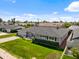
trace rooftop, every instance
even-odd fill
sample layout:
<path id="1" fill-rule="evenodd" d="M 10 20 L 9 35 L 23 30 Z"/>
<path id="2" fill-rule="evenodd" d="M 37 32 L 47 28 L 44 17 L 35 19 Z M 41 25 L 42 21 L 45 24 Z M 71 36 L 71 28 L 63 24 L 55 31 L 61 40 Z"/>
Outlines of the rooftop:
<path id="1" fill-rule="evenodd" d="M 14 25 L 0 25 L 0 28 L 11 29 L 24 28 L 22 26 Z"/>
<path id="2" fill-rule="evenodd" d="M 78 30 L 79 28 L 79 26 L 75 25 L 73 25 L 68 28 L 71 30 Z"/>
<path id="3" fill-rule="evenodd" d="M 45 27 L 32 27 L 27 29 L 23 29 L 20 31 L 25 32 L 30 32 L 34 34 L 44 35 L 52 37 L 61 37 L 65 35 L 67 33 L 68 33 L 69 30 L 65 28 L 61 28 L 57 29 L 58 28 Z"/>

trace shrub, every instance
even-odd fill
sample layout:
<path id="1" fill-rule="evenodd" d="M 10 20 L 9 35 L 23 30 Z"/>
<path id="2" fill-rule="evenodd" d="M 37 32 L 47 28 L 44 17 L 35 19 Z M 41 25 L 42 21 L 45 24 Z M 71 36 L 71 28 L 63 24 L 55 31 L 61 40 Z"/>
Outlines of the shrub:
<path id="1" fill-rule="evenodd" d="M 16 30 L 11 30 L 11 33 L 16 33 L 18 31 Z"/>
<path id="2" fill-rule="evenodd" d="M 62 51 L 64 49 L 59 48 L 59 44 L 60 43 L 51 41 L 39 39 L 34 39 L 33 38 L 32 43 L 38 44 L 42 46 L 49 47 L 47 48 L 52 48 L 57 50 L 61 50 Z"/>

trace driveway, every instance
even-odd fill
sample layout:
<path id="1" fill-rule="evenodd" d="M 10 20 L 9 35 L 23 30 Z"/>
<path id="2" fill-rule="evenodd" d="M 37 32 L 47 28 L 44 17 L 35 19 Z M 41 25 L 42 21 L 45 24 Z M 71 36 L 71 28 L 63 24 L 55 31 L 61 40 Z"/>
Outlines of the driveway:
<path id="1" fill-rule="evenodd" d="M 3 59 L 15 59 L 17 58 L 13 56 L 6 51 L 0 48 L 0 57 Z"/>
<path id="2" fill-rule="evenodd" d="M 0 43 L 8 42 L 9 41 L 14 40 L 20 37 L 14 36 L 11 37 L 5 38 L 0 39 Z"/>

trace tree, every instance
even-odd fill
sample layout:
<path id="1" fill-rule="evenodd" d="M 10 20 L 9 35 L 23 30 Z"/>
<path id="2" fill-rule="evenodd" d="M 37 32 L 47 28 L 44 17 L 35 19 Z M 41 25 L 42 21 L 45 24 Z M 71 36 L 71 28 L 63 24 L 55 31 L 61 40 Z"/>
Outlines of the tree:
<path id="1" fill-rule="evenodd" d="M 63 23 L 62 19 L 61 21 L 60 19 L 60 23 Z"/>
<path id="2" fill-rule="evenodd" d="M 65 22 L 64 25 L 64 27 L 68 28 L 69 27 L 73 24 L 69 22 Z"/>
<path id="3" fill-rule="evenodd" d="M 10 23 L 10 20 L 6 21 L 9 23 Z"/>
<path id="4" fill-rule="evenodd" d="M 0 20 L 1 23 L 3 21 L 1 17 Z"/>
<path id="5" fill-rule="evenodd" d="M 72 51 L 73 56 L 77 59 L 79 59 L 79 50 L 77 48 L 73 48 Z"/>
<path id="6" fill-rule="evenodd" d="M 77 23 L 75 24 L 79 26 L 79 22 L 75 22 Z"/>
<path id="7" fill-rule="evenodd" d="M 13 25 L 14 23 L 15 25 L 15 19 L 17 18 L 12 18 L 11 20 Z"/>
<path id="8" fill-rule="evenodd" d="M 44 20 L 43 23 L 48 23 L 48 21 Z"/>
<path id="9" fill-rule="evenodd" d="M 27 19 L 25 22 L 24 20 L 24 23 L 28 23 Z"/>

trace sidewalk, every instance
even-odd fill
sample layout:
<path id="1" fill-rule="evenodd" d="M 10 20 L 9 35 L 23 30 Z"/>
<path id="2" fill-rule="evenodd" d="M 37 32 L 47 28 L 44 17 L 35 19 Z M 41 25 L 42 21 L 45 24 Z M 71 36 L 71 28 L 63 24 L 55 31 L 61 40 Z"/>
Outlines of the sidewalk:
<path id="1" fill-rule="evenodd" d="M 0 57 L 3 59 L 15 59 L 17 58 L 13 56 L 4 50 L 0 48 Z"/>
<path id="2" fill-rule="evenodd" d="M 20 37 L 14 36 L 12 37 L 4 38 L 0 39 L 0 43 L 3 43 L 9 41 L 14 40 Z"/>

